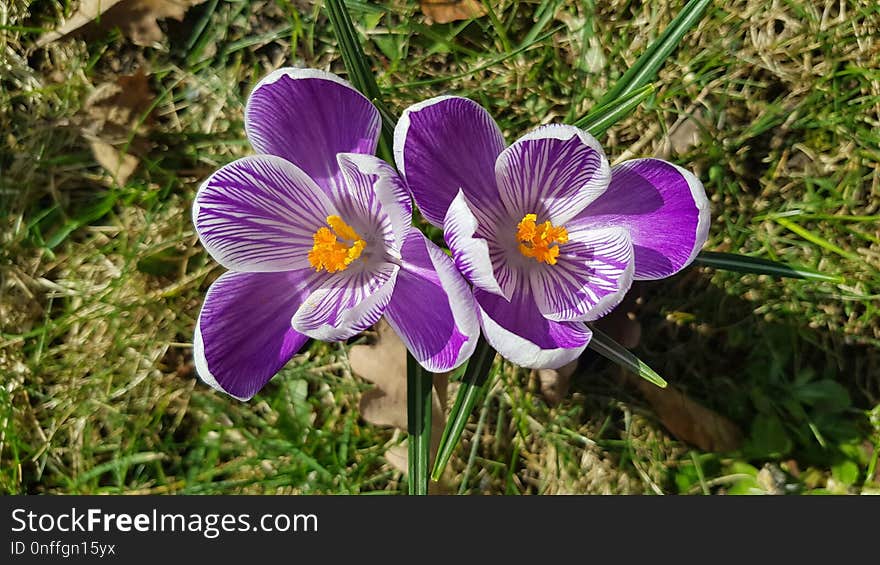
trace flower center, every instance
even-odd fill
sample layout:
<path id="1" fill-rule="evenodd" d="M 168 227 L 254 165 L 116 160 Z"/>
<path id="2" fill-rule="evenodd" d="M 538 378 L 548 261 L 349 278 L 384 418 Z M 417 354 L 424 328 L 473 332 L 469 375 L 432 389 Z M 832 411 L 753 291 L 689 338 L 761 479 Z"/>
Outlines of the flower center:
<path id="1" fill-rule="evenodd" d="M 546 221 L 542 224 L 536 224 L 537 214 L 526 214 L 517 226 L 517 239 L 519 243 L 519 250 L 524 256 L 529 257 L 539 262 L 555 265 L 560 252 L 558 244 L 568 243 L 568 234 L 565 227 L 553 225 L 550 221 Z"/>
<path id="2" fill-rule="evenodd" d="M 309 263 L 318 271 L 325 270 L 332 273 L 344 270 L 354 261 L 360 257 L 366 245 L 365 241 L 356 233 L 354 229 L 342 220 L 339 216 L 331 215 L 326 220 L 329 227 L 320 227 L 313 236 L 314 244 L 308 255 Z"/>

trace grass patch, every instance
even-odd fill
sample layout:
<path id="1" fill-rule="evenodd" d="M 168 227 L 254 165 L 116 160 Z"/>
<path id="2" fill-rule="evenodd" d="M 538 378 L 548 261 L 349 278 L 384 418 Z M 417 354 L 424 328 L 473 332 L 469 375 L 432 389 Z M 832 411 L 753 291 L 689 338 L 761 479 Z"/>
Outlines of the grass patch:
<path id="1" fill-rule="evenodd" d="M 317 343 L 290 363 L 253 401 L 243 404 L 211 391 L 194 377 L 191 359 L 191 334 L 205 290 L 221 271 L 199 247 L 189 219 L 189 206 L 199 182 L 223 163 L 248 153 L 241 117 L 246 94 L 263 75 L 284 63 L 344 72 L 332 32 L 318 4 L 285 1 L 209 1 L 189 11 L 184 21 L 163 20 L 164 41 L 153 47 L 138 47 L 112 29 L 36 47 L 36 38 L 75 8 L 76 2 L 43 1 L 0 9 L 0 239 L 0 491 L 11 493 L 405 492 L 405 480 L 382 455 L 403 434 L 367 425 L 357 416 L 358 397 L 368 385 L 350 374 L 344 347 Z M 707 248 L 788 262 L 842 278 L 843 283 L 790 280 L 694 268 L 668 281 L 645 285 L 639 356 L 692 398 L 728 417 L 745 433 L 743 448 L 735 453 L 702 453 L 672 438 L 646 402 L 608 363 L 586 356 L 574 378 L 571 394 L 555 406 L 542 395 L 535 374 L 500 363 L 496 383 L 475 413 L 442 487 L 464 493 L 621 493 L 878 492 L 877 454 L 880 449 L 879 235 L 880 79 L 875 41 L 880 18 L 875 2 L 737 2 L 712 6 L 660 72 L 653 98 L 600 139 L 612 161 L 655 154 L 696 171 L 712 200 L 713 223 Z M 493 112 L 509 141 L 540 123 L 577 120 L 595 103 L 673 17 L 681 2 L 543 2 L 493 2 L 493 17 L 429 26 L 413 2 L 349 3 L 388 106 L 397 112 L 414 102 L 446 92 L 469 96 Z M 122 140 L 140 162 L 121 184 L 94 157 L 88 141 L 96 126 L 90 104 L 96 90 L 142 68 L 148 76 L 150 104 L 133 116 Z"/>

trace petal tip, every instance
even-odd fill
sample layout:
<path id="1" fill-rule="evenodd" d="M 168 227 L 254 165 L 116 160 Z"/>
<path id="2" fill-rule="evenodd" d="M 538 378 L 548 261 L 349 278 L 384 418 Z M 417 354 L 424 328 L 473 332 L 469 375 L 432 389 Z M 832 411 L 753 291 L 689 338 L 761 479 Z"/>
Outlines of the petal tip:
<path id="1" fill-rule="evenodd" d="M 256 392 L 245 396 L 240 396 L 225 389 L 217 380 L 210 370 L 208 366 L 207 358 L 205 354 L 204 343 L 201 330 L 201 316 L 196 324 L 193 342 L 193 358 L 196 373 L 203 382 L 212 388 L 243 402 L 249 401 L 253 397 Z"/>

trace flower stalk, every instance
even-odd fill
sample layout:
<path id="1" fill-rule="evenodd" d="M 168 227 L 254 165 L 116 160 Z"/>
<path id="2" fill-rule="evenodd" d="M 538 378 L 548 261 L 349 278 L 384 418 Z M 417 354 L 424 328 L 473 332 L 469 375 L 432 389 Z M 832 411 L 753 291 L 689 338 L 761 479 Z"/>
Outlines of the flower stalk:
<path id="1" fill-rule="evenodd" d="M 413 495 L 428 495 L 428 472 L 430 461 L 430 449 L 432 425 L 432 375 L 421 367 L 412 356 L 407 355 L 407 414 L 408 436 L 408 494 Z"/>

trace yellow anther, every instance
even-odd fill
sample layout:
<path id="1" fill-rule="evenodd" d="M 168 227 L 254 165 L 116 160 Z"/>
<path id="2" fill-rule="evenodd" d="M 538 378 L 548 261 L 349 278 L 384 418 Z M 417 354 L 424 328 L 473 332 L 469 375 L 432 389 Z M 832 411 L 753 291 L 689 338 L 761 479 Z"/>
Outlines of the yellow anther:
<path id="1" fill-rule="evenodd" d="M 332 273 L 344 270 L 354 261 L 360 257 L 366 246 L 365 241 L 358 235 L 354 229 L 342 220 L 339 216 L 331 215 L 326 220 L 329 227 L 320 227 L 313 236 L 314 245 L 308 255 L 309 263 L 318 271 L 325 270 Z"/>
<path id="2" fill-rule="evenodd" d="M 558 245 L 568 242 L 567 230 L 561 226 L 553 226 L 550 221 L 546 221 L 542 224 L 537 224 L 537 214 L 526 214 L 517 226 L 517 239 L 519 243 L 519 251 L 525 256 L 544 263 L 555 265 L 560 252 Z"/>

